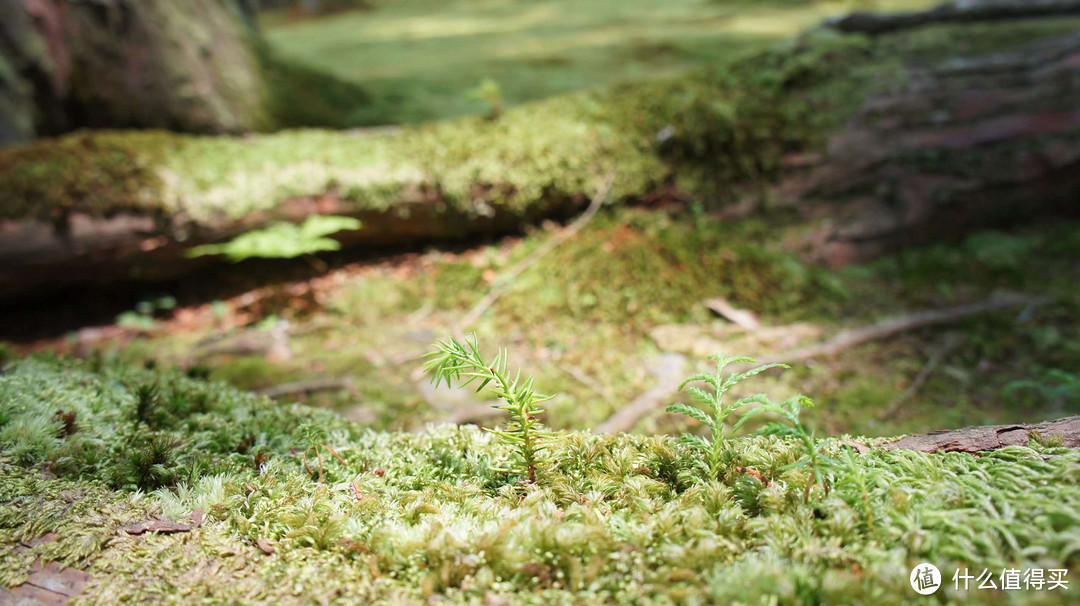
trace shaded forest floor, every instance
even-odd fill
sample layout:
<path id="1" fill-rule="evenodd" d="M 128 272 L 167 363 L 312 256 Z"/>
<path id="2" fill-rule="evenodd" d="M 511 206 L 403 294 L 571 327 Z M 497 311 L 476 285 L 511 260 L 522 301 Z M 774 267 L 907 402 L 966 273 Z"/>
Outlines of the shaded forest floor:
<path id="1" fill-rule="evenodd" d="M 482 342 L 509 347 L 514 360 L 530 372 L 545 391 L 560 394 L 549 406 L 548 423 L 562 429 L 592 429 L 637 397 L 702 365 L 705 355 L 716 352 L 783 359 L 783 353 L 888 318 L 979 301 L 1008 292 L 1048 296 L 1047 304 L 990 312 L 860 345 L 836 355 L 797 363 L 792 373 L 765 380 L 776 394 L 808 393 L 823 404 L 814 422 L 828 434 L 885 435 L 983 423 L 1032 421 L 1078 411 L 1076 395 L 1047 373 L 1080 367 L 1080 295 L 1075 288 L 1080 272 L 1080 224 L 1039 224 L 1010 233 L 980 232 L 959 243 L 921 248 L 838 272 L 805 264 L 794 251 L 805 228 L 776 213 L 757 219 L 727 222 L 693 208 L 611 208 L 518 277 L 475 327 Z M 482 397 L 431 388 L 417 372 L 433 342 L 454 333 L 459 322 L 505 271 L 564 228 L 550 223 L 527 234 L 459 250 L 404 253 L 377 260 L 248 261 L 234 269 L 240 280 L 227 297 L 214 298 L 203 283 L 191 292 L 148 289 L 141 304 L 119 314 L 115 323 L 20 347 L 53 349 L 108 360 L 172 367 L 291 400 L 332 408 L 372 428 L 416 430 L 428 422 L 493 422 Z M 760 316 L 764 328 L 746 331 L 711 312 L 705 302 L 718 297 Z M 671 386 L 656 398 L 656 414 L 645 416 L 637 430 L 672 433 L 684 427 L 661 409 L 680 397 Z M 281 275 L 311 273 L 327 261 L 335 267 L 323 274 L 282 280 Z M 273 284 L 244 288 L 244 282 L 277 275 Z M 1013 386 L 1013 382 L 1032 379 L 1043 388 Z M 179 307 L 161 303 L 178 295 Z"/>
<path id="2" fill-rule="evenodd" d="M 66 298 L 72 332 L 0 347 L 0 602 L 62 577 L 88 601 L 352 602 L 509 604 L 524 603 L 906 603 L 910 567 L 925 560 L 943 567 L 942 602 L 1065 603 L 1064 592 L 983 592 L 950 589 L 953 569 L 1053 569 L 1080 572 L 1080 455 L 1048 438 L 977 455 L 852 448 L 853 441 L 881 446 L 882 436 L 993 422 L 1035 421 L 1080 412 L 1080 222 L 1041 222 L 903 252 L 836 271 L 809 263 L 800 254 L 819 233 L 806 216 L 772 203 L 770 189 L 791 158 L 816 150 L 873 85 L 890 84 L 906 60 L 982 53 L 1071 29 L 1071 20 L 1046 20 L 1022 26 L 939 27 L 876 41 L 818 34 L 738 67 L 566 96 L 508 111 L 498 120 L 475 118 L 376 135 L 305 130 L 253 138 L 180 137 L 164 133 L 84 133 L 6 154 L 5 219 L 43 222 L 72 211 L 106 219 L 128 211 L 161 223 L 193 211 L 195 226 L 345 193 L 340 205 L 400 212 L 403 193 L 417 193 L 415 204 L 481 212 L 510 209 L 520 224 L 553 199 L 580 203 L 616 165 L 622 173 L 611 200 L 585 227 L 507 283 L 504 276 L 567 229 L 550 220 L 506 238 L 456 233 L 427 249 L 332 253 L 290 261 L 250 260 L 169 282 L 125 284 L 127 301 Z M 651 35 L 646 5 L 624 2 L 638 40 L 612 40 L 609 48 L 580 53 L 572 38 L 611 28 L 588 10 L 559 13 L 584 21 L 562 41 L 568 64 L 549 48 L 543 13 L 559 3 L 461 3 L 460 37 L 427 38 L 419 1 L 386 5 L 384 53 L 408 60 L 410 44 L 444 56 L 456 82 L 416 79 L 434 95 L 400 107 L 393 121 L 483 110 L 454 101 L 479 78 L 498 77 L 508 105 L 598 79 L 606 51 L 642 55 L 642 74 L 676 71 L 717 51 L 701 22 L 672 29 L 676 43 Z M 709 368 L 704 356 L 717 352 L 771 359 L 879 321 L 1020 293 L 1039 301 L 890 335 L 755 377 L 752 389 L 778 400 L 803 392 L 819 403 L 803 415 L 831 462 L 823 478 L 813 478 L 795 439 L 742 435 L 722 443 L 719 474 L 703 471 L 701 454 L 674 434 L 704 435 L 703 425 L 665 412 L 682 378 Z M 490 392 L 429 387 L 421 356 L 459 328 L 475 329 L 486 354 L 500 346 L 551 400 L 543 420 L 558 432 L 535 485 L 508 466 L 509 448 L 468 423 L 495 426 Z M 749 47 L 804 23 L 829 3 L 709 3 L 721 25 L 715 42 Z M 555 88 L 531 90 L 479 60 L 488 37 L 505 35 L 546 50 L 519 56 L 542 67 L 503 66 Z M 321 52 L 345 56 L 337 45 L 355 15 L 274 27 L 281 46 L 326 38 Z M 592 432 L 631 401 L 651 408 L 624 433 Z M 373 87 L 384 115 L 403 93 L 400 82 L 371 80 L 364 65 L 352 76 Z M 713 312 L 718 299 L 761 320 L 758 328 L 738 326 Z M 57 309 L 26 305 L 19 321 L 52 325 Z M 489 291 L 506 290 L 474 324 L 460 325 Z M 519 30 L 491 31 L 498 11 L 517 11 Z M 733 219 L 747 190 L 762 194 L 758 210 Z M 183 220 L 153 236 L 186 246 Z M 458 41 L 475 72 L 451 70 Z M 722 18 L 735 5 L 746 18 Z"/>

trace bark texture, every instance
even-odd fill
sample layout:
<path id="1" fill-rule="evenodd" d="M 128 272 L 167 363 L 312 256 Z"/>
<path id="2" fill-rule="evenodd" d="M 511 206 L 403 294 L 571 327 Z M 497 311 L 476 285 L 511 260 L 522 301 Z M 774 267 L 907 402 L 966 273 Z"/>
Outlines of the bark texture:
<path id="1" fill-rule="evenodd" d="M 908 436 L 897 441 L 882 445 L 884 449 L 906 449 L 924 452 L 959 452 L 974 453 L 993 450 L 1009 446 L 1027 444 L 1034 433 L 1046 441 L 1056 436 L 1061 438 L 1062 445 L 1072 448 L 1080 447 L 1080 416 L 1070 416 L 1061 419 L 1034 424 L 1022 425 L 1006 425 L 976 426 L 953 430 L 934 431 L 926 434 Z"/>
<path id="2" fill-rule="evenodd" d="M 0 0 L 0 144 L 57 134 L 84 127 L 157 128 L 210 133 L 238 132 L 258 128 L 266 122 L 266 90 L 262 76 L 250 0 L 90 0 Z"/>
<path id="3" fill-rule="evenodd" d="M 1044 213 L 1078 214 L 1080 205 L 1080 32 L 1009 50 L 976 56 L 947 58 L 925 66 L 908 66 L 900 84 L 873 96 L 831 140 L 818 165 L 809 174 L 790 179 L 784 187 L 789 199 L 826 225 L 808 242 L 811 256 L 834 265 L 866 259 L 910 245 L 961 236 L 977 228 L 1007 226 Z"/>

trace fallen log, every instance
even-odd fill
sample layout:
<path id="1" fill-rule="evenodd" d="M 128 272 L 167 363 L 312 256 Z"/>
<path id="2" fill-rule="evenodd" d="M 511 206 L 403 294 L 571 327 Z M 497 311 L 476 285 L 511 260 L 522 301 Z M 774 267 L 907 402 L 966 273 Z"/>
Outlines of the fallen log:
<path id="1" fill-rule="evenodd" d="M 1063 446 L 1074 448 L 1080 447 L 1080 414 L 1055 420 L 1032 424 L 973 426 L 959 429 L 934 431 L 924 434 L 907 436 L 897 441 L 884 444 L 880 447 L 887 450 L 907 449 L 923 452 L 955 452 L 974 453 L 998 449 L 1008 446 L 1027 444 L 1033 435 L 1039 436 L 1044 440 L 1057 436 L 1061 438 Z"/>
<path id="2" fill-rule="evenodd" d="M 874 35 L 894 32 L 938 23 L 964 23 L 1037 18 L 1068 15 L 1080 15 L 1080 0 L 956 0 L 925 11 L 885 14 L 858 12 L 826 22 L 828 26 L 845 33 L 864 33 Z"/>

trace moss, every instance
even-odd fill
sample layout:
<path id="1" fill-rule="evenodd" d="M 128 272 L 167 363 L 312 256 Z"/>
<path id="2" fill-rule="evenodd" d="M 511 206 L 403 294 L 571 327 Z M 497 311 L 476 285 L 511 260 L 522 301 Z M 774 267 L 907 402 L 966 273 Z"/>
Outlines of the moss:
<path id="1" fill-rule="evenodd" d="M 724 197 L 732 183 L 758 183 L 775 175 L 781 153 L 819 143 L 826 122 L 835 123 L 858 98 L 866 79 L 823 70 L 825 65 L 851 68 L 872 58 L 861 39 L 825 35 L 779 48 L 731 68 L 701 71 L 691 76 L 570 95 L 508 111 L 499 120 L 466 119 L 407 129 L 399 133 L 367 136 L 310 130 L 247 138 L 182 136 L 159 133 L 84 133 L 0 153 L 0 204 L 5 218 L 54 217 L 75 209 L 101 215 L 123 210 L 180 212 L 201 225 L 271 207 L 288 198 L 337 190 L 360 209 L 387 209 L 418 188 L 436 193 L 440 202 L 463 213 L 488 214 L 492 205 L 504 207 L 515 214 L 594 191 L 609 171 L 618 173 L 614 198 L 641 196 L 678 172 L 681 186 L 698 194 Z"/>
<path id="2" fill-rule="evenodd" d="M 363 134 L 308 130 L 242 138 L 185 136 L 151 132 L 81 133 L 0 152 L 0 217 L 61 220 L 72 209 L 102 215 L 126 210 L 150 214 L 164 212 L 203 226 L 274 206 L 292 197 L 337 193 L 360 210 L 384 210 L 419 197 L 464 214 L 485 215 L 498 206 L 519 217 L 533 217 L 553 203 L 592 193 L 610 172 L 618 175 L 613 198 L 639 197 L 674 179 L 680 189 L 715 204 L 757 191 L 777 176 L 784 154 L 821 147 L 829 133 L 850 114 L 870 91 L 904 81 L 903 63 L 934 63 L 959 46 L 961 53 L 1005 49 L 1064 31 L 1062 19 L 1001 25 L 921 29 L 876 39 L 812 32 L 755 55 L 676 77 L 565 95 L 507 111 L 497 120 L 470 118 L 406 128 L 399 133 Z M 304 99 L 318 91 L 327 104 L 309 109 L 329 124 L 363 93 L 354 87 L 272 58 L 265 61 L 281 119 L 293 124 L 315 118 L 284 115 L 308 104 Z"/>
<path id="3" fill-rule="evenodd" d="M 1080 452 L 1033 443 L 980 456 L 877 451 L 845 456 L 836 440 L 822 443 L 829 455 L 847 457 L 830 478 L 832 492 L 803 504 L 804 470 L 785 468 L 800 455 L 796 444 L 773 438 L 732 439 L 730 457 L 735 464 L 753 467 L 774 481 L 770 488 L 730 468 L 717 480 L 702 478 L 690 452 L 672 438 L 563 433 L 556 444 L 559 464 L 522 495 L 490 466 L 506 448 L 475 428 L 446 426 L 415 434 L 378 433 L 349 424 L 334 415 L 296 406 L 282 406 L 217 385 L 192 381 L 174 374 L 106 366 L 99 374 L 71 361 L 33 359 L 16 362 L 0 380 L 4 432 L 0 447 L 0 582 L 17 585 L 36 556 L 90 569 L 95 579 L 84 598 L 93 601 L 143 601 L 169 595 L 188 601 L 289 601 L 317 595 L 332 601 L 390 602 L 439 595 L 453 604 L 505 598 L 518 603 L 582 602 L 663 603 L 678 601 L 837 603 L 907 599 L 910 566 L 921 561 L 935 562 L 947 574 L 956 567 L 1079 568 L 1075 544 L 1080 534 Z M 131 436 L 135 386 L 150 381 L 191 397 L 208 396 L 206 411 L 177 419 L 160 433 L 183 441 L 176 451 L 195 450 L 207 455 L 214 467 L 191 468 L 173 484 L 144 495 L 132 487 L 109 490 L 106 472 Z M 327 483 L 315 483 L 302 469 L 292 430 L 311 421 L 347 463 L 326 465 Z M 188 533 L 134 537 L 118 531 L 121 525 L 155 514 L 181 520 L 197 507 L 207 514 L 203 527 Z M 102 465 L 63 467 L 58 456 L 65 449 L 94 443 L 104 451 Z M 62 438 L 47 421 L 58 406 L 78 410 L 80 430 Z M 985 602 L 1011 596 L 944 589 L 946 601 Z M 25 552 L 13 547 L 51 531 L 60 539 Z M 32 448 L 5 430 L 17 424 L 39 435 Z M 1015 600 L 1058 598 L 1045 593 L 1016 595 Z M 251 545 L 257 539 L 275 548 L 269 555 Z M 263 452 L 261 469 L 252 463 Z"/>

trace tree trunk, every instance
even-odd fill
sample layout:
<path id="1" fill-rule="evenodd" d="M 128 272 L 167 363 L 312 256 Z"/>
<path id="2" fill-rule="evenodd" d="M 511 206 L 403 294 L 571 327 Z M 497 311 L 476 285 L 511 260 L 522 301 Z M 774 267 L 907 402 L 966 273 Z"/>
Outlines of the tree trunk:
<path id="1" fill-rule="evenodd" d="M 77 2 L 70 0 L 0 0 L 0 145 L 43 135 L 53 135 L 84 127 L 159 128 L 208 133 L 242 132 L 263 126 L 268 117 L 250 0 L 98 0 Z"/>

